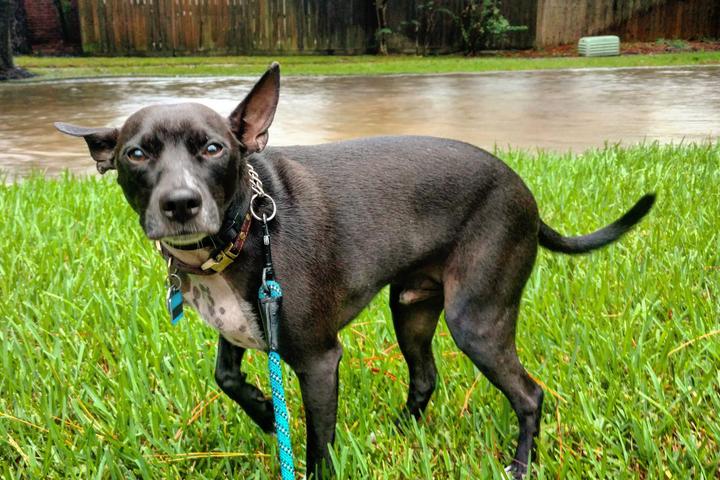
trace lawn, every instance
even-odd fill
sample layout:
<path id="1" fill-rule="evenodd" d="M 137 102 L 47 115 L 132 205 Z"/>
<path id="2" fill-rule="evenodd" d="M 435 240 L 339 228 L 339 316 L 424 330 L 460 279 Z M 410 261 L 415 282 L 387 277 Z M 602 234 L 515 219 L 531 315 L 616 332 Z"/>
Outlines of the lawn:
<path id="1" fill-rule="evenodd" d="M 279 56 L 181 57 L 17 57 L 16 64 L 36 74 L 42 79 L 72 78 L 106 76 L 217 76 L 254 75 L 273 60 L 281 62 L 284 75 L 370 75 L 393 74 L 456 73 L 490 71 L 606 67 L 636 67 L 720 64 L 720 51 L 705 51 L 589 58 L 575 57 L 526 58 L 445 56 L 429 57 L 403 56 Z"/>
<path id="2" fill-rule="evenodd" d="M 566 256 L 542 251 L 525 292 L 518 330 L 519 354 L 530 373 L 545 385 L 546 398 L 535 478 L 719 478 L 720 451 L 720 305 L 717 298 L 720 285 L 720 144 L 648 145 L 627 148 L 612 146 L 578 155 L 512 151 L 500 155 L 526 179 L 548 224 L 567 234 L 587 232 L 613 220 L 645 192 L 657 191 L 659 202 L 640 226 L 617 244 L 588 256 Z M 278 478 L 275 438 L 261 433 L 231 400 L 218 392 L 213 376 L 216 337 L 193 313 L 173 328 L 163 307 L 163 262 L 143 235 L 112 176 L 47 180 L 38 176 L 0 187 L 3 234 L 0 238 L 0 393 L 0 478 L 36 478 Z M 434 342 L 440 382 L 424 419 L 402 436 L 391 426 L 406 394 L 407 370 L 397 347 L 384 292 L 340 335 L 344 345 L 335 462 L 340 479 L 498 478 L 514 447 L 517 424 L 508 403 L 456 349 L 442 321 Z M 304 459 L 304 422 L 296 376 L 285 375 L 296 457 Z M 245 364 L 251 380 L 268 392 L 265 354 L 254 352 Z"/>

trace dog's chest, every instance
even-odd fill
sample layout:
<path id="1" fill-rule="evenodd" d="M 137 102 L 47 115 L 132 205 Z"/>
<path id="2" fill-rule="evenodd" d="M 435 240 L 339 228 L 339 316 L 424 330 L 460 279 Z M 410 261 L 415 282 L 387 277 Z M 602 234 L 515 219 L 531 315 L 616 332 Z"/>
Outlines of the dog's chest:
<path id="1" fill-rule="evenodd" d="M 250 304 L 237 293 L 224 278 L 219 275 L 202 276 L 188 275 L 185 280 L 184 291 L 186 302 L 192 306 L 206 323 L 217 331 L 232 344 L 245 348 L 258 349 L 265 349 L 266 345 Z"/>

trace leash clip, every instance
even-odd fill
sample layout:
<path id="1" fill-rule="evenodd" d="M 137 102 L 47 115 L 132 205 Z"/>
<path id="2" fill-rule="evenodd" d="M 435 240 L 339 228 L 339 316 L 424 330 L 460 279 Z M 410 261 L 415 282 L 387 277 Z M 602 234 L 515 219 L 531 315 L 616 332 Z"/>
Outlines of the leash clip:
<path id="1" fill-rule="evenodd" d="M 260 289 L 259 296 L 259 306 L 261 319 L 263 320 L 263 326 L 268 346 L 270 351 L 277 351 L 278 347 L 279 328 L 280 320 L 280 312 L 282 304 L 282 292 L 278 283 L 273 280 L 266 280 L 268 272 L 266 267 L 263 271 L 263 282 Z"/>

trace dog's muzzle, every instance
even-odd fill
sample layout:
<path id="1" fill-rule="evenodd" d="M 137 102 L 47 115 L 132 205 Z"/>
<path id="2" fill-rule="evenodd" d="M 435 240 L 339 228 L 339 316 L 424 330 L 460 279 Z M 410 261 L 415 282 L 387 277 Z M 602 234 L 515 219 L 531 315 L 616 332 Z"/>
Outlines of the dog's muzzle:
<path id="1" fill-rule="evenodd" d="M 202 206 L 202 197 L 199 191 L 188 188 L 170 190 L 159 199 L 161 212 L 169 219 L 180 223 L 184 223 L 194 218 L 199 213 Z"/>

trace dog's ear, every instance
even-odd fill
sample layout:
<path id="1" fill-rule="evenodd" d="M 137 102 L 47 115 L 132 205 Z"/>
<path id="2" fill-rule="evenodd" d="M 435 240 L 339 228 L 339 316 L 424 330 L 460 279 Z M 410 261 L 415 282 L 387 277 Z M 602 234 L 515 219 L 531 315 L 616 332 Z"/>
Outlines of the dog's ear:
<path id="1" fill-rule="evenodd" d="M 273 62 L 269 68 L 246 97 L 229 116 L 229 120 L 232 131 L 238 140 L 244 145 L 248 152 L 259 152 L 264 149 L 268 141 L 268 130 L 273 120 L 279 99 L 280 77 L 280 68 L 278 62 Z"/>
<path id="2" fill-rule="evenodd" d="M 87 144 L 92 158 L 97 162 L 96 166 L 99 172 L 103 174 L 108 170 L 115 169 L 114 160 L 114 150 L 116 146 L 119 132 L 117 128 L 92 128 L 82 127 L 60 122 L 54 122 L 55 128 L 61 132 L 72 136 L 83 137 Z"/>

